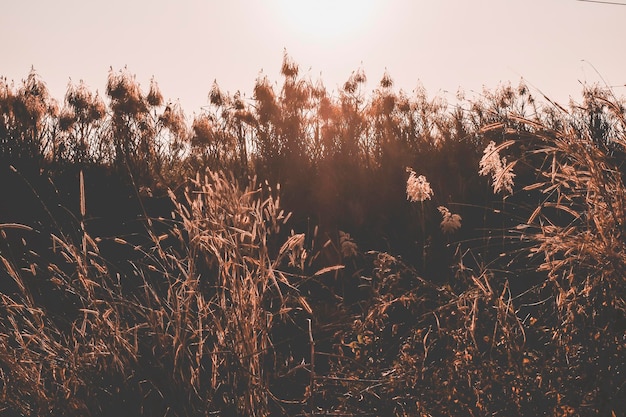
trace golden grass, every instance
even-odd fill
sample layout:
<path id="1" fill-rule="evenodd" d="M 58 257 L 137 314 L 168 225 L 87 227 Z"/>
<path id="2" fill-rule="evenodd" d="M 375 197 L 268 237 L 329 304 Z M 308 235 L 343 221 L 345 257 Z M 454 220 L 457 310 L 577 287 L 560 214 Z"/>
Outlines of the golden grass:
<path id="1" fill-rule="evenodd" d="M 84 174 L 79 172 L 79 216 L 70 231 L 56 226 L 45 237 L 33 226 L 10 223 L 0 225 L 0 272 L 0 410 L 26 415 L 106 415 L 132 404 L 127 412 L 142 415 L 213 415 L 266 416 L 293 406 L 301 414 L 318 412 L 330 415 L 617 415 L 616 398 L 623 395 L 626 247 L 626 188 L 623 183 L 626 123 L 623 106 L 609 96 L 589 91 L 584 105 L 568 111 L 559 106 L 531 116 L 515 109 L 538 108 L 520 93 L 528 106 L 514 104 L 515 95 L 509 88 L 496 110 L 479 115 L 485 126 L 475 132 L 490 147 L 476 173 L 490 174 L 495 192 L 506 190 L 498 215 L 515 208 L 522 222 L 502 218 L 503 238 L 497 259 L 465 264 L 475 248 L 458 247 L 454 279 L 440 286 L 421 278 L 417 271 L 389 253 L 361 252 L 349 233 L 339 231 L 336 252 L 347 264 L 324 266 L 311 274 L 313 261 L 306 234 L 280 231 L 290 216 L 282 210 L 278 191 L 252 181 L 243 187 L 221 172 L 198 173 L 181 192 L 169 192 L 175 210 L 171 219 L 146 219 L 146 236 L 113 236 L 107 241 L 134 254 L 118 266 L 102 256 L 101 239 L 90 236 Z M 277 380 L 289 377 L 303 371 L 306 386 L 291 398 L 280 398 L 272 391 Z M 335 322 L 323 324 L 309 295 L 299 290 L 305 285 L 323 292 Z M 304 354 L 276 336 L 285 322 L 299 329 Z M 460 229 L 461 217 L 440 205 L 442 233 Z M 344 284 L 343 298 L 324 285 L 331 272 L 338 287 Z M 112 94 L 126 95 L 124 78 L 113 78 Z M 462 230 L 471 227 L 464 213 Z M 35 247 L 30 241 L 38 239 L 46 242 Z M 368 297 L 347 293 L 357 289 Z M 421 217 L 425 243 L 427 229 Z"/>
<path id="2" fill-rule="evenodd" d="M 277 239 L 281 227 L 288 217 L 280 208 L 280 199 L 268 188 L 263 188 L 254 183 L 242 189 L 224 174 L 210 172 L 189 182 L 181 201 L 171 192 L 176 211 L 170 232 L 158 235 L 150 225 L 147 229 L 152 243 L 150 247 L 134 245 L 119 237 L 112 239 L 116 244 L 131 247 L 143 256 L 133 262 L 136 278 L 116 272 L 100 255 L 98 244 L 85 230 L 86 206 L 82 171 L 80 177 L 80 236 L 77 243 L 62 233 L 49 235 L 52 252 L 45 257 L 31 252 L 32 262 L 26 270 L 20 264 L 21 260 L 0 254 L 3 270 L 13 282 L 13 291 L 1 293 L 0 341 L 0 401 L 7 408 L 25 415 L 44 415 L 50 412 L 65 415 L 98 415 L 105 410 L 111 393 L 102 393 L 101 380 L 108 380 L 144 398 L 163 402 L 171 415 L 197 415 L 230 408 L 239 415 L 268 416 L 270 394 L 265 362 L 272 350 L 271 330 L 274 323 L 285 319 L 294 308 L 313 311 L 280 269 L 305 267 L 304 235 L 294 234 L 279 246 Z M 4 238 L 9 231 L 34 232 L 31 227 L 18 224 L 3 224 Z M 55 300 L 40 299 L 44 291 L 60 295 L 61 311 L 53 309 Z"/>

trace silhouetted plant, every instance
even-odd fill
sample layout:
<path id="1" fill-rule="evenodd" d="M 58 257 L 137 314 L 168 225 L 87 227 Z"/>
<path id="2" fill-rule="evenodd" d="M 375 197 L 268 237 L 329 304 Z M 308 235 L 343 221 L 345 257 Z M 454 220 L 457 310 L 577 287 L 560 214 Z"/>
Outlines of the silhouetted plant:
<path id="1" fill-rule="evenodd" d="M 252 135 L 253 129 L 257 124 L 248 104 L 238 92 L 231 97 L 225 94 L 220 90 L 218 84 L 214 83 L 209 94 L 210 106 L 198 116 L 195 117 L 192 126 L 193 133 L 191 138 L 192 153 L 189 158 L 200 158 L 198 164 L 214 169 L 226 169 L 236 174 L 237 178 L 243 180 L 249 175 L 250 163 L 249 147 L 252 142 Z"/>
<path id="2" fill-rule="evenodd" d="M 61 111 L 59 118 L 59 131 L 58 139 L 54 141 L 53 160 L 69 160 L 79 167 L 92 162 L 103 163 L 112 160 L 112 149 L 108 148 L 109 142 L 107 138 L 106 109 L 105 104 L 98 94 L 94 94 L 88 90 L 86 85 L 82 81 L 77 85 L 69 83 L 65 98 L 65 106 Z"/>
<path id="3" fill-rule="evenodd" d="M 54 119 L 57 115 L 58 109 L 55 101 L 50 98 L 47 88 L 33 68 L 17 89 L 5 79 L 0 79 L 0 159 L 3 164 L 26 165 L 30 169 L 39 170 L 43 165 L 47 150 L 54 134 L 52 129 Z"/>
<path id="4" fill-rule="evenodd" d="M 129 172 L 139 183 L 152 184 L 157 179 L 163 180 L 165 168 L 173 164 L 173 159 L 180 158 L 186 138 L 186 127 L 183 112 L 178 104 L 168 103 L 162 111 L 162 97 L 157 85 L 152 80 L 149 92 L 144 96 L 135 78 L 126 70 L 115 73 L 111 69 L 107 82 L 106 93 L 110 100 L 111 118 L 111 137 L 114 150 L 114 164 L 120 172 Z"/>

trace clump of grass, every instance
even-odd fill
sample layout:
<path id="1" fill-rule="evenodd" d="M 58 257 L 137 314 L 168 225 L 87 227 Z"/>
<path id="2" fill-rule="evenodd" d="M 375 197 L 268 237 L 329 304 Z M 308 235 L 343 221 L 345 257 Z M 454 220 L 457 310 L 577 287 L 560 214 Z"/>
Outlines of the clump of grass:
<path id="1" fill-rule="evenodd" d="M 512 143 L 508 142 L 505 142 L 496 147 L 495 142 L 491 141 L 485 149 L 483 156 L 480 162 L 480 168 L 479 175 L 491 175 L 494 191 L 495 193 L 504 192 L 512 193 L 512 188 L 514 184 L 513 179 L 515 175 L 512 170 L 514 164 L 507 164 L 506 158 L 501 158 L 498 151 L 505 148 Z"/>
<path id="2" fill-rule="evenodd" d="M 623 398 L 624 377 L 618 372 L 620 359 L 624 354 L 624 332 L 626 320 L 626 288 L 623 277 L 626 271 L 625 206 L 626 189 L 623 179 L 623 156 L 626 149 L 624 106 L 611 92 L 597 89 L 585 89 L 585 102 L 568 110 L 556 105 L 548 118 L 530 118 L 514 114 L 508 115 L 517 127 L 502 129 L 503 145 L 516 147 L 519 151 L 513 163 L 526 168 L 526 182 L 517 185 L 517 192 L 539 202 L 528 214 L 527 220 L 515 228 L 522 241 L 526 242 L 527 262 L 536 266 L 544 279 L 517 297 L 531 323 L 540 323 L 540 332 L 549 335 L 554 363 L 545 365 L 559 377 L 542 378 L 544 387 L 558 393 L 554 412 L 559 415 L 583 414 L 587 412 L 606 414 L 616 413 L 616 398 Z M 540 299 L 523 301 L 531 293 Z M 542 305 L 540 309 L 529 309 L 528 305 Z"/>
<path id="3" fill-rule="evenodd" d="M 505 281 L 485 272 L 479 276 L 472 275 L 472 271 L 460 271 L 469 282 L 464 292 L 456 293 L 448 286 L 439 286 L 419 277 L 417 271 L 397 258 L 385 253 L 370 252 L 368 256 L 373 256 L 372 299 L 363 306 L 365 312 L 336 335 L 336 354 L 332 363 L 330 377 L 324 381 L 324 387 L 342 393 L 326 404 L 330 413 L 346 413 L 350 415 L 479 415 L 506 411 L 512 413 L 532 409 L 527 398 L 513 398 L 513 392 L 529 392 L 532 388 L 532 378 L 521 378 L 517 373 L 518 366 L 522 362 L 525 333 L 522 323 L 515 314 L 512 297 Z M 497 378 L 510 384 L 506 390 L 493 382 Z"/>
<path id="4" fill-rule="evenodd" d="M 173 370 L 176 383 L 186 385 L 186 391 L 213 402 L 212 411 L 230 407 L 239 415 L 255 416 L 267 415 L 269 397 L 265 361 L 271 350 L 270 332 L 274 322 L 285 317 L 298 299 L 287 277 L 280 269 L 285 258 L 291 258 L 294 264 L 301 264 L 297 258 L 303 255 L 297 236 L 289 239 L 279 248 L 273 249 L 280 228 L 288 217 L 280 208 L 280 199 L 270 194 L 264 196 L 264 190 L 253 183 L 242 190 L 229 178 L 222 174 L 209 173 L 202 177 L 198 175 L 185 191 L 182 201 L 171 192 L 179 220 L 172 230 L 180 248 L 178 253 L 163 249 L 160 238 L 156 236 L 148 270 L 153 269 L 167 282 L 165 294 L 157 297 L 148 296 L 160 292 L 149 283 L 153 280 L 145 277 L 146 299 L 152 299 L 152 313 L 148 322 Z"/>
<path id="5" fill-rule="evenodd" d="M 18 231 L 23 233 L 24 251 L 20 256 L 19 248 L 9 248 L 6 244 L 0 259 L 5 280 L 0 301 L 0 337 L 1 401 L 7 409 L 22 415 L 98 415 L 104 411 L 107 383 L 120 383 L 132 373 L 130 367 L 136 360 L 138 352 L 135 343 L 141 326 L 127 316 L 131 311 L 119 282 L 120 276 L 112 272 L 106 262 L 100 257 L 97 242 L 85 233 L 76 238 L 63 234 L 52 234 L 48 237 L 52 249 L 50 253 L 38 254 L 27 248 L 27 240 L 37 238 L 35 230 L 28 226 L 2 224 L 0 228 L 4 239 Z"/>
<path id="6" fill-rule="evenodd" d="M 28 250 L 26 241 L 22 252 L 7 246 L 0 256 L 3 274 L 12 282 L 4 282 L 0 296 L 0 398 L 5 410 L 23 415 L 101 415 L 114 412 L 131 412 L 141 415 L 205 415 L 218 412 L 244 416 L 267 416 L 273 396 L 270 390 L 273 324 L 288 320 L 293 309 L 311 311 L 309 305 L 290 282 L 285 270 L 297 271 L 305 265 L 304 235 L 294 234 L 280 245 L 279 231 L 289 216 L 280 209 L 280 200 L 269 187 L 261 187 L 253 181 L 243 189 L 224 174 L 210 172 L 191 181 L 182 196 L 171 195 L 175 209 L 173 220 L 147 219 L 148 243 L 138 245 L 118 236 L 111 240 L 119 245 L 132 248 L 137 256 L 123 265 L 111 265 L 100 254 L 100 239 L 89 236 L 82 174 L 80 178 L 81 200 L 78 233 L 66 234 L 61 231 L 43 238 L 50 242 L 51 250 L 41 254 Z M 38 232 L 26 225 L 2 224 L 2 235 L 21 233 L 28 239 Z"/>

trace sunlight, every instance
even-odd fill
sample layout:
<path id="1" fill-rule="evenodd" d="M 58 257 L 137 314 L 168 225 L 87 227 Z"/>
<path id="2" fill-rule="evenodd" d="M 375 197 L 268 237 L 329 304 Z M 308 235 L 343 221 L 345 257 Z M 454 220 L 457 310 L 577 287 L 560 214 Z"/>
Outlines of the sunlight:
<path id="1" fill-rule="evenodd" d="M 315 41 L 324 40 L 336 40 L 353 36 L 361 30 L 366 29 L 370 25 L 376 9 L 380 4 L 380 0 L 279 0 L 275 3 L 279 16 L 293 33 L 302 36 L 307 40 Z"/>

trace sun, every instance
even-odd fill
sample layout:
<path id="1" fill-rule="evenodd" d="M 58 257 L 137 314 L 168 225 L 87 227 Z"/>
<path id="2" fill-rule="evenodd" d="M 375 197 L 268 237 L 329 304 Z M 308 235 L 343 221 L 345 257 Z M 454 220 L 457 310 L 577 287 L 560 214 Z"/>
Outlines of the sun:
<path id="1" fill-rule="evenodd" d="M 291 32 L 300 36 L 309 41 L 338 40 L 356 35 L 369 27 L 381 0 L 277 0 L 276 5 L 279 13 Z"/>

